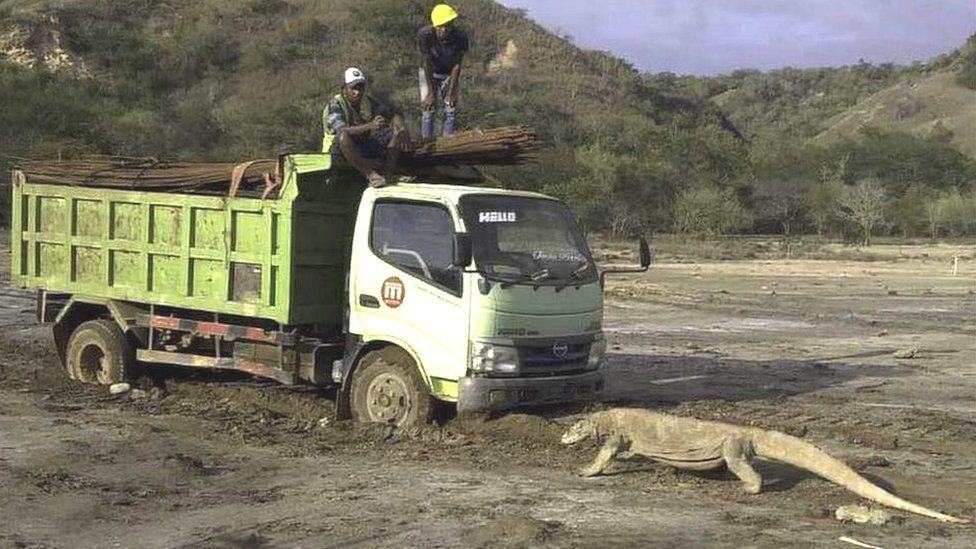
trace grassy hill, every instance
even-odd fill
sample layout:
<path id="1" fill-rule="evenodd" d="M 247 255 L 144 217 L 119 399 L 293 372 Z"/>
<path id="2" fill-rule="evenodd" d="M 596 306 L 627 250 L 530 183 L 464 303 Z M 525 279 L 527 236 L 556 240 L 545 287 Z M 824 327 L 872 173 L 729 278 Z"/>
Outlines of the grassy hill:
<path id="1" fill-rule="evenodd" d="M 921 82 L 935 71 L 968 67 L 959 52 L 919 68 L 863 64 L 842 68 L 741 71 L 712 79 L 639 73 L 631 65 L 607 53 L 584 50 L 533 22 L 526 14 L 487 0 L 455 0 L 473 42 L 463 73 L 461 125 L 468 128 L 524 124 L 534 125 L 545 146 L 538 163 L 517 169 L 493 169 L 507 185 L 552 193 L 567 200 L 587 226 L 629 232 L 686 227 L 679 219 L 706 219 L 698 210 L 728 214 L 716 230 L 765 230 L 763 202 L 756 198 L 771 189 L 803 190 L 844 161 L 843 183 L 850 184 L 866 177 L 882 178 L 892 196 L 901 197 L 912 185 L 941 192 L 968 188 L 976 178 L 976 163 L 961 156 L 949 143 L 898 132 L 916 129 L 912 122 L 886 127 L 865 139 L 838 130 L 836 139 L 812 139 L 825 130 L 824 123 L 910 79 Z M 342 69 L 353 64 L 366 70 L 378 92 L 395 100 L 418 129 L 416 30 L 426 22 L 432 0 L 4 0 L 0 2 L 0 169 L 5 170 L 19 158 L 67 158 L 96 153 L 188 160 L 238 160 L 316 148 L 321 140 L 321 107 L 338 89 Z M 958 140 L 970 122 L 952 116 L 926 94 L 915 117 L 938 116 Z"/>
<path id="2" fill-rule="evenodd" d="M 816 136 L 815 141 L 822 143 L 829 143 L 838 139 L 854 137 L 869 128 L 885 131 L 903 132 L 925 137 L 944 133 L 955 148 L 970 156 L 976 157 L 976 91 L 957 84 L 954 73 L 943 71 L 917 80 L 900 82 L 875 94 L 826 122 L 827 129 Z"/>
<path id="3" fill-rule="evenodd" d="M 337 90 L 342 69 L 353 64 L 364 69 L 378 89 L 400 103 L 416 129 L 420 111 L 416 88 L 416 31 L 427 19 L 433 0 L 101 0 L 75 1 L 9 0 L 0 4 L 0 92 L 11 107 L 0 110 L 0 169 L 17 157 L 64 157 L 92 153 L 134 155 L 193 160 L 265 157 L 283 150 L 313 150 L 321 140 L 321 107 Z M 606 53 L 583 50 L 526 18 L 523 13 L 487 0 L 457 0 L 456 5 L 473 40 L 463 73 L 461 124 L 468 128 L 523 123 L 535 126 L 547 146 L 538 164 L 518 171 L 499 170 L 511 185 L 560 193 L 581 210 L 588 208 L 597 225 L 605 223 L 615 201 L 629 208 L 635 197 L 655 197 L 652 215 L 665 224 L 664 209 L 679 189 L 696 181 L 727 182 L 735 178 L 747 153 L 716 108 L 679 90 L 650 84 L 631 65 Z M 619 189 L 627 177 L 640 188 Z M 591 186 L 576 184 L 582 172 Z M 603 202 L 586 206 L 595 194 Z M 493 63 L 503 53 L 509 63 Z"/>
<path id="4" fill-rule="evenodd" d="M 70 82 L 79 88 L 94 88 L 91 99 L 113 116 L 98 120 L 90 132 L 108 143 L 97 143 L 97 148 L 132 154 L 197 157 L 269 154 L 276 148 L 313 146 L 319 131 L 320 106 L 337 90 L 342 69 L 352 64 L 364 68 L 377 86 L 399 101 L 410 115 L 419 115 L 415 74 L 419 62 L 414 43 L 415 30 L 424 23 L 432 2 L 415 0 L 169 0 L 93 0 L 82 2 L 56 2 L 13 0 L 0 5 L 0 27 L 37 29 L 48 15 L 66 54 L 85 70 Z M 627 134 L 649 131 L 663 114 L 631 65 L 605 54 L 583 51 L 513 11 L 487 0 L 458 0 L 458 6 L 473 37 L 473 48 L 465 67 L 462 116 L 467 127 L 525 122 L 540 127 L 554 144 L 635 139 Z M 514 68 L 489 70 L 490 63 L 511 40 L 517 49 Z M 58 81 L 71 80 L 63 70 Z"/>
<path id="5" fill-rule="evenodd" d="M 747 135 L 760 138 L 768 134 L 803 140 L 813 137 L 823 130 L 823 121 L 842 112 L 875 93 L 898 82 L 914 70 L 889 64 L 878 66 L 867 64 L 858 65 L 832 68 L 787 68 L 765 72 L 753 71 L 739 71 L 709 80 L 713 86 L 711 100 L 728 114 L 731 120 Z"/>

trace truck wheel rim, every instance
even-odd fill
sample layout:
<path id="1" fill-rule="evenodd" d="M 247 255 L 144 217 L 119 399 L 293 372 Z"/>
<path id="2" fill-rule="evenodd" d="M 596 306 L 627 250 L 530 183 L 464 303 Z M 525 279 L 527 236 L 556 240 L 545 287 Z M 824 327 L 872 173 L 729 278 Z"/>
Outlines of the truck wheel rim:
<path id="1" fill-rule="evenodd" d="M 399 424 L 406 419 L 410 409 L 410 392 L 404 381 L 399 376 L 385 373 L 376 377 L 370 385 L 367 394 L 367 412 L 371 421 L 376 422 Z"/>
<path id="2" fill-rule="evenodd" d="M 90 344 L 83 348 L 79 356 L 79 367 L 82 379 L 83 381 L 94 380 L 104 383 L 106 374 L 106 355 L 98 345 Z"/>

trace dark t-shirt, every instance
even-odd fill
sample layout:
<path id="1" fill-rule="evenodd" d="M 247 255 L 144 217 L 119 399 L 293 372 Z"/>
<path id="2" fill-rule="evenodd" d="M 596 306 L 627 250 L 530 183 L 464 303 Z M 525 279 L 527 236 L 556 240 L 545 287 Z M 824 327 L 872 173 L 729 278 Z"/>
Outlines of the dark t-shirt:
<path id="1" fill-rule="evenodd" d="M 418 44 L 421 54 L 430 57 L 435 74 L 449 75 L 455 65 L 459 64 L 469 45 L 467 33 L 460 28 L 455 27 L 442 39 L 437 38 L 435 29 L 431 26 L 425 26 L 418 31 Z"/>

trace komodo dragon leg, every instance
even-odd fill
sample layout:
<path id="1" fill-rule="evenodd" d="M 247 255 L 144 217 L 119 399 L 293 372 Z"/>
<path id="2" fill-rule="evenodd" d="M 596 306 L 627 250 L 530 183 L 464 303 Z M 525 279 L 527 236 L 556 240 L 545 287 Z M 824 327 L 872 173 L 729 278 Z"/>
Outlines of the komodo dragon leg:
<path id="1" fill-rule="evenodd" d="M 623 444 L 623 437 L 619 435 L 613 435 L 608 438 L 593 462 L 587 467 L 581 470 L 579 474 L 584 477 L 590 477 L 598 475 L 604 471 L 621 448 Z"/>
<path id="2" fill-rule="evenodd" d="M 752 494 L 759 494 L 762 488 L 762 478 L 749 463 L 754 454 L 750 441 L 746 437 L 736 436 L 727 438 L 723 443 L 722 450 L 722 456 L 729 470 L 743 482 L 745 492 Z"/>

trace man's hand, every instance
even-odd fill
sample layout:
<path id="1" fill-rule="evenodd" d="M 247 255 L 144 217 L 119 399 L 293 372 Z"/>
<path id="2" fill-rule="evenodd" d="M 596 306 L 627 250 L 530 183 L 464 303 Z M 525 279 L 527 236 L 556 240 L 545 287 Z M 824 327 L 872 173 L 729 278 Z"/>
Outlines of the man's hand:
<path id="1" fill-rule="evenodd" d="M 434 107 L 436 100 L 435 94 L 432 92 L 428 92 L 424 98 L 422 103 L 424 108 L 428 109 Z"/>
<path id="2" fill-rule="evenodd" d="M 380 115 L 376 115 L 370 123 L 370 125 L 372 130 L 377 130 L 386 126 L 388 122 L 386 118 Z"/>
<path id="3" fill-rule="evenodd" d="M 409 134 L 405 129 L 395 129 L 389 145 L 389 148 L 402 152 L 410 150 L 411 144 Z"/>

